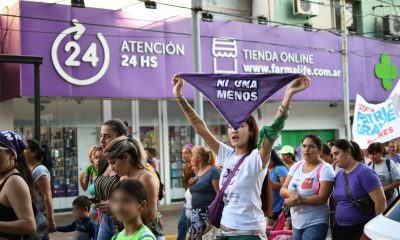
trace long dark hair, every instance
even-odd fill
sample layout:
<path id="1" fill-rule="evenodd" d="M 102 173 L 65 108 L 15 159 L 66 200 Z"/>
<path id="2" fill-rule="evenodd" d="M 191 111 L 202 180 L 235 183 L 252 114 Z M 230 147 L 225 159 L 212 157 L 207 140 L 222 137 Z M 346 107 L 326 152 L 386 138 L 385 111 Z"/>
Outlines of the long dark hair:
<path id="1" fill-rule="evenodd" d="M 254 116 L 253 115 L 249 115 L 251 116 L 246 120 L 246 122 L 249 128 L 250 136 L 247 148 L 249 152 L 257 148 L 257 143 L 259 131 L 258 125 Z"/>
<path id="2" fill-rule="evenodd" d="M 37 162 L 43 165 L 50 171 L 51 171 L 53 165 L 50 152 L 48 145 L 43 143 L 41 145 L 38 141 L 31 139 L 30 139 L 26 141 L 27 144 L 29 149 L 34 153 L 34 157 L 36 161 Z"/>
<path id="3" fill-rule="evenodd" d="M 343 151 L 347 151 L 350 150 L 351 152 L 352 157 L 357 161 L 362 162 L 364 162 L 362 151 L 358 144 L 356 142 L 352 141 L 348 141 L 344 139 L 338 139 L 340 140 L 336 140 L 333 142 L 331 144 L 332 148 L 334 146 L 338 148 Z"/>
<path id="4" fill-rule="evenodd" d="M 323 144 L 323 142 L 320 137 L 314 134 L 307 134 L 309 135 L 305 135 L 302 140 L 302 144 L 304 141 L 304 140 L 308 138 L 312 140 L 315 145 L 316 145 L 318 150 L 322 150 Z"/>
<path id="5" fill-rule="evenodd" d="M 35 182 L 32 173 L 29 168 L 25 159 L 25 156 L 23 152 L 19 152 L 15 162 L 15 166 L 23 178 L 26 182 L 29 188 L 29 190 L 31 197 L 33 203 L 35 204 L 37 200 L 35 191 L 34 191 L 36 182 L 35 184 Z"/>
<path id="6" fill-rule="evenodd" d="M 271 150 L 271 160 L 274 164 L 274 166 L 285 166 L 283 162 L 275 150 Z"/>

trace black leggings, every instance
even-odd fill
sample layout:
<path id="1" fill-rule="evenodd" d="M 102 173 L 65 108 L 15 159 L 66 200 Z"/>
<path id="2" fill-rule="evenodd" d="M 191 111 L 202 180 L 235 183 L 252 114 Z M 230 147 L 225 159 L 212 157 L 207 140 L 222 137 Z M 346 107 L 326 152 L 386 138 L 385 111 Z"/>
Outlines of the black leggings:
<path id="1" fill-rule="evenodd" d="M 335 225 L 333 229 L 332 238 L 334 240 L 344 240 L 342 239 L 351 240 L 360 240 L 361 236 L 363 235 L 363 231 L 365 224 L 358 224 L 360 225 L 344 226 Z"/>

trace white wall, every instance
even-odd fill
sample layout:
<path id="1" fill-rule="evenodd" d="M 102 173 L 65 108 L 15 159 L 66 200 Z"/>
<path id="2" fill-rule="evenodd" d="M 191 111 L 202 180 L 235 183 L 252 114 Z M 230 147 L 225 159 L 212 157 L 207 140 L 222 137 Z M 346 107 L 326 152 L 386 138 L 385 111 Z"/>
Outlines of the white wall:
<path id="1" fill-rule="evenodd" d="M 285 126 L 285 130 L 313 130 L 334 129 L 340 132 L 338 137 L 343 138 L 345 137 L 344 126 L 343 104 L 337 104 L 337 107 L 330 107 L 331 103 L 327 102 L 294 102 L 291 106 L 290 114 Z M 260 125 L 271 124 L 278 108 L 281 102 L 275 102 L 273 103 L 267 103 L 263 104 L 260 108 L 262 117 L 260 121 Z"/>
<path id="2" fill-rule="evenodd" d="M 13 106 L 13 100 L 9 100 L 1 102 L 0 103 L 0 129 L 7 130 L 13 130 L 14 128 Z"/>

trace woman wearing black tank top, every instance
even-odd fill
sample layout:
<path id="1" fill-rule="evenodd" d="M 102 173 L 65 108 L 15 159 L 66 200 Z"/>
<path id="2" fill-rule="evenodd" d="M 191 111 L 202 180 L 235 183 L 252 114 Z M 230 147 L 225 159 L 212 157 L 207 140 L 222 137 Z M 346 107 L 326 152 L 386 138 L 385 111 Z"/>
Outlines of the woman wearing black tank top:
<path id="1" fill-rule="evenodd" d="M 97 238 L 99 240 L 108 240 L 112 238 L 112 236 L 116 234 L 116 231 L 113 225 L 111 216 L 109 213 L 109 206 L 108 201 L 110 196 L 111 190 L 115 183 L 119 182 L 119 178 L 108 164 L 107 160 L 101 158 L 99 165 L 99 175 L 95 181 L 95 197 L 98 202 L 97 206 L 102 212 L 101 218 L 101 222 L 98 233 Z M 100 130 L 100 144 L 103 149 L 103 151 L 112 140 L 121 136 L 127 135 L 128 130 L 124 123 L 121 120 L 116 119 L 112 120 L 109 120 L 103 123 Z"/>
<path id="2" fill-rule="evenodd" d="M 30 191 L 33 189 L 33 179 L 23 157 L 23 152 L 26 147 L 20 136 L 13 132 L 9 131 L 0 131 L 0 239 L 21 239 L 22 235 L 30 235 L 35 233 L 36 229 L 31 196 L 35 193 Z"/>

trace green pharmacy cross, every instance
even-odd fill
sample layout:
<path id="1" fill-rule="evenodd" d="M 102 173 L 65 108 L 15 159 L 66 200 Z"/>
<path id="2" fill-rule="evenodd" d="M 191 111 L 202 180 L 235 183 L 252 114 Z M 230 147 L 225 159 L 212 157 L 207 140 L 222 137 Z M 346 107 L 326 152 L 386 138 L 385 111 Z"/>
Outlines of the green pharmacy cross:
<path id="1" fill-rule="evenodd" d="M 378 78 L 382 80 L 382 83 L 385 90 L 388 91 L 392 89 L 393 81 L 397 78 L 398 74 L 398 70 L 396 66 L 395 65 L 391 63 L 391 61 L 390 57 L 388 53 L 383 53 L 381 56 L 381 62 L 375 66 L 375 74 Z"/>

